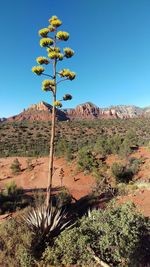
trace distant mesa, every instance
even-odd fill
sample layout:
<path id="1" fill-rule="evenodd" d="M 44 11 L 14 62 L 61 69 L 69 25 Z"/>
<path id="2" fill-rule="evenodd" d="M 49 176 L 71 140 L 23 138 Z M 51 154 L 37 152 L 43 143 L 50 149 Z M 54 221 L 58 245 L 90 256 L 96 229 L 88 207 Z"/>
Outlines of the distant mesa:
<path id="1" fill-rule="evenodd" d="M 126 119 L 131 118 L 146 117 L 150 117 L 150 107 L 144 108 L 137 107 L 133 105 L 126 106 L 126 105 L 111 106 L 107 108 L 102 108 L 98 107 L 92 103 L 91 102 L 86 102 L 75 107 L 77 108 L 67 109 L 56 109 L 56 117 L 58 121 L 63 121 L 79 119 L 105 119 L 114 118 Z M 0 122 L 9 121 L 7 122 L 19 121 L 23 121 L 27 120 L 32 121 L 47 121 L 51 120 L 52 114 L 52 105 L 49 104 L 43 101 L 37 104 L 33 104 L 26 109 L 22 110 L 24 111 L 19 114 L 8 118 L 2 118 L 1 117 Z"/>

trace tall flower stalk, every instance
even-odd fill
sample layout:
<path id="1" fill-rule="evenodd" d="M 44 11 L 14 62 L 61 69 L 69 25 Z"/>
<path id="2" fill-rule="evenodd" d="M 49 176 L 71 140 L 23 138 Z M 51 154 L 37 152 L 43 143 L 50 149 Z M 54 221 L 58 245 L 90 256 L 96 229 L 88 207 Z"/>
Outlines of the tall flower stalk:
<path id="1" fill-rule="evenodd" d="M 52 16 L 49 20 L 49 26 L 38 31 L 41 38 L 40 41 L 40 46 L 45 48 L 47 52 L 47 57 L 41 56 L 36 59 L 36 60 L 39 65 L 32 68 L 32 72 L 33 72 L 37 75 L 42 75 L 48 77 L 48 79 L 42 81 L 42 90 L 46 92 L 51 92 L 53 97 L 52 114 L 51 135 L 50 142 L 49 161 L 48 174 L 47 191 L 46 204 L 48 209 L 51 198 L 52 192 L 52 183 L 54 164 L 54 142 L 55 138 L 56 118 L 56 108 L 62 108 L 62 101 L 72 100 L 72 96 L 69 94 L 64 95 L 62 99 L 60 100 L 57 99 L 57 90 L 58 84 L 64 81 L 69 80 L 73 80 L 76 76 L 76 74 L 68 69 L 57 70 L 57 66 L 58 62 L 66 58 L 70 58 L 74 55 L 74 51 L 70 48 L 67 47 L 63 49 L 63 53 L 58 45 L 62 41 L 67 41 L 69 38 L 69 33 L 64 31 L 58 31 L 58 28 L 62 25 L 62 21 L 56 16 Z M 47 65 L 52 63 L 52 75 L 48 73 L 45 73 L 45 69 L 42 65 Z"/>

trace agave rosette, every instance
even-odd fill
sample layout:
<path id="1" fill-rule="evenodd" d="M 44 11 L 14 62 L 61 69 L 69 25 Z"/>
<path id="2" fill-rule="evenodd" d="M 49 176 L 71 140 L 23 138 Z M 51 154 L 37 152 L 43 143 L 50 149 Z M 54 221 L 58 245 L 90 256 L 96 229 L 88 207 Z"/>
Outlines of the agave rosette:
<path id="1" fill-rule="evenodd" d="M 72 220 L 68 219 L 68 214 L 63 208 L 53 207 L 52 204 L 47 209 L 45 205 L 35 208 L 31 208 L 33 209 L 25 216 L 24 214 L 23 219 L 27 224 L 28 226 L 35 234 L 49 235 L 47 236 L 53 235 L 54 231 L 55 233 L 59 233 L 67 226 L 68 226 L 71 221 Z"/>

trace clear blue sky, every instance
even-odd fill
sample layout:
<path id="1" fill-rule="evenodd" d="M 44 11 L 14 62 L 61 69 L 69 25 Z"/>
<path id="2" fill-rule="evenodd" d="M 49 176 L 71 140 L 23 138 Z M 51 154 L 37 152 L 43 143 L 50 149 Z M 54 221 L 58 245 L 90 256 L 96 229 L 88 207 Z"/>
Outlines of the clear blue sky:
<path id="1" fill-rule="evenodd" d="M 120 104 L 132 104 L 142 106 L 150 106 L 150 0 L 55 0 L 6 0 L 1 2 L 0 9 L 0 25 L 1 29 L 0 56 L 1 65 L 0 68 L 0 117 L 7 117 L 18 113 L 31 104 L 36 103 L 43 100 L 47 102 L 51 103 L 51 99 L 50 94 L 44 93 L 41 89 L 42 78 L 34 75 L 31 71 L 32 66 L 36 64 L 34 59 L 38 56 L 45 55 L 45 50 L 39 47 L 39 43 L 38 30 L 48 25 L 48 20 L 52 15 L 56 15 L 64 22 L 60 29 L 70 31 L 70 40 L 63 45 L 69 46 L 75 50 L 75 56 L 72 58 L 60 63 L 60 68 L 67 67 L 76 72 L 77 76 L 76 80 L 63 83 L 60 88 L 60 97 L 66 92 L 73 94 L 73 101 L 66 103 L 64 107 L 73 107 L 80 103 L 88 101 L 92 102 L 101 107 Z"/>

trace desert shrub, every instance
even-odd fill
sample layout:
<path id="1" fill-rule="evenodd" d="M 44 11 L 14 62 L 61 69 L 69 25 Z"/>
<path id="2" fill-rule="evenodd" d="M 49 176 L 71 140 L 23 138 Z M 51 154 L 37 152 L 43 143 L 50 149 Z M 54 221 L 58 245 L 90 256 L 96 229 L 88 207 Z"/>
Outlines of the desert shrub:
<path id="1" fill-rule="evenodd" d="M 33 193 L 33 201 L 32 205 L 35 207 L 43 205 L 45 201 L 45 194 L 44 190 L 40 189 L 36 191 Z"/>
<path id="2" fill-rule="evenodd" d="M 132 151 L 129 143 L 127 140 L 124 140 L 121 145 L 119 151 L 118 155 L 119 154 L 122 158 L 125 158 L 130 155 Z"/>
<path id="3" fill-rule="evenodd" d="M 0 224 L 0 260 L 1 266 L 16 267 L 26 267 L 33 266 L 34 256 L 33 258 L 32 251 L 32 243 L 33 237 L 32 233 L 23 222 L 19 222 L 14 219 L 11 219 L 2 224 Z"/>
<path id="4" fill-rule="evenodd" d="M 132 138 L 131 140 L 129 139 L 130 135 L 126 137 L 123 138 L 117 134 L 113 136 L 103 136 L 97 139 L 96 143 L 94 147 L 94 151 L 103 155 L 104 156 L 106 156 L 110 154 L 117 154 L 123 157 L 125 157 L 129 155 L 132 151 L 131 146 L 135 145 L 134 144 L 134 142 L 132 145 Z"/>
<path id="5" fill-rule="evenodd" d="M 57 195 L 56 193 L 55 199 L 56 205 L 61 207 L 64 206 L 69 206 L 67 205 L 71 204 L 72 200 L 72 198 L 71 194 L 70 194 L 68 189 L 67 188 L 63 188 Z"/>
<path id="6" fill-rule="evenodd" d="M 73 155 L 72 144 L 68 142 L 64 139 L 61 139 L 57 141 L 55 148 L 55 154 L 57 157 L 61 157 L 61 156 L 65 157 L 66 160 L 69 161 L 73 159 Z"/>
<path id="7" fill-rule="evenodd" d="M 105 156 L 111 154 L 111 147 L 109 142 L 110 140 L 109 136 L 108 138 L 104 136 L 105 137 L 98 138 L 94 147 L 94 151 L 96 151 L 98 153 L 102 154 L 102 156 Z"/>
<path id="8" fill-rule="evenodd" d="M 85 216 L 80 220 L 74 228 L 65 230 L 55 241 L 53 247 L 48 247 L 43 254 L 43 263 L 50 265 L 58 266 L 62 265 L 92 266 L 96 265 L 95 259 L 93 257 L 88 248 L 91 248 L 95 255 L 111 266 L 126 267 L 133 267 L 146 266 L 146 263 L 150 263 L 150 220 L 137 212 L 133 204 L 126 203 L 122 205 L 113 207 L 112 205 L 105 210 L 94 210 L 88 214 L 90 216 Z"/>
<path id="9" fill-rule="evenodd" d="M 33 169 L 32 159 L 30 158 L 29 158 L 26 160 L 27 168 L 28 171 L 34 170 Z"/>
<path id="10" fill-rule="evenodd" d="M 119 183 L 117 186 L 116 191 L 117 189 L 117 194 L 121 196 L 124 195 L 129 195 L 127 194 L 132 193 L 139 188 L 136 186 L 138 185 L 134 184 L 131 180 L 131 182 L 128 183 L 130 184 L 123 183 Z"/>
<path id="11" fill-rule="evenodd" d="M 99 181 L 106 176 L 108 180 L 107 170 L 108 172 L 109 167 L 105 161 L 101 159 L 99 159 L 97 158 L 98 163 L 98 167 L 93 168 L 92 174 L 96 181 L 97 182 Z"/>
<path id="12" fill-rule="evenodd" d="M 18 195 L 22 194 L 23 192 L 23 188 L 19 187 L 17 187 L 16 183 L 13 181 L 11 182 L 7 184 L 6 184 L 4 189 L 3 194 L 8 197 L 12 197 L 14 198 Z"/>
<path id="13" fill-rule="evenodd" d="M 132 146 L 140 145 L 148 145 L 148 141 L 150 140 L 150 119 L 146 118 L 139 119 L 133 119 L 123 120 L 119 119 L 113 120 L 103 120 L 85 121 L 79 120 L 81 121 L 58 122 L 56 132 L 56 145 L 63 137 L 69 144 L 71 141 L 71 147 L 73 150 L 73 152 L 77 152 L 81 147 L 90 144 L 95 144 L 96 140 L 103 139 L 107 139 L 111 143 L 108 149 L 110 148 L 112 152 L 110 153 L 115 153 L 119 154 L 121 152 L 123 157 L 129 154 Z M 10 123 L 7 122 L 1 123 L 1 128 L 0 157 L 11 156 L 31 156 L 44 155 L 44 156 L 49 154 L 49 143 L 48 138 L 50 131 L 51 125 L 49 121 L 43 123 L 39 121 L 32 122 L 26 121 L 23 126 L 22 122 Z M 128 140 L 128 146 L 124 143 L 123 147 L 118 151 L 118 145 L 120 141 L 121 138 L 121 144 L 123 143 L 124 139 Z M 40 131 L 42 135 L 40 138 L 35 138 L 36 134 Z M 116 141 L 113 140 L 116 138 Z"/>
<path id="14" fill-rule="evenodd" d="M 132 170 L 132 168 L 131 170 L 128 166 L 120 164 L 121 163 L 113 163 L 111 167 L 111 171 L 113 176 L 114 176 L 118 183 L 119 182 L 127 183 L 132 180 L 134 174 Z"/>
<path id="15" fill-rule="evenodd" d="M 137 146 L 138 145 L 138 141 L 137 136 L 135 132 L 131 130 L 127 131 L 127 132 L 122 143 L 120 147 L 119 154 L 119 155 L 123 157 L 123 158 L 129 156 L 132 152 L 132 148 L 133 146 Z"/>
<path id="16" fill-rule="evenodd" d="M 133 130 L 128 130 L 125 136 L 124 141 L 125 139 L 126 143 L 127 141 L 130 147 L 135 146 L 139 145 L 138 144 L 138 138 L 136 132 Z"/>
<path id="17" fill-rule="evenodd" d="M 116 179 L 118 182 L 123 183 L 127 183 L 132 180 L 134 175 L 139 171 L 142 160 L 140 159 L 133 158 L 129 158 L 129 159 L 126 165 L 125 165 L 118 163 L 113 163 L 111 169 L 113 175 Z"/>
<path id="18" fill-rule="evenodd" d="M 18 186 L 14 183 L 16 182 L 12 182 L 8 184 L 7 183 L 3 191 L 1 192 L 0 197 L 0 214 L 4 214 L 2 213 L 17 211 L 15 210 L 20 209 L 24 208 L 29 205 L 32 201 L 32 197 L 30 196 L 25 195 L 23 189 L 20 187 L 16 187 Z"/>
<path id="19" fill-rule="evenodd" d="M 129 158 L 129 163 L 127 164 L 131 167 L 130 168 L 135 175 L 138 171 L 139 171 L 140 167 L 143 162 L 143 159 L 139 159 L 132 157 L 133 158 Z"/>
<path id="20" fill-rule="evenodd" d="M 118 135 L 114 135 L 114 136 L 110 138 L 109 143 L 111 149 L 111 153 L 114 154 L 119 154 L 121 145 L 122 145 L 122 137 Z"/>
<path id="21" fill-rule="evenodd" d="M 92 190 L 92 194 L 97 197 L 102 196 L 102 194 L 106 197 L 114 196 L 116 190 L 112 186 L 109 181 L 109 179 L 105 173 L 105 175 L 101 173 L 100 173 L 98 177 L 96 178 L 96 182 Z"/>
<path id="22" fill-rule="evenodd" d="M 18 158 L 14 159 L 13 163 L 12 163 L 10 168 L 11 168 L 13 174 L 19 174 L 21 171 L 21 165 L 18 159 L 16 159 Z"/>
<path id="23" fill-rule="evenodd" d="M 86 171 L 84 170 L 91 172 L 96 168 L 100 167 L 99 166 L 99 163 L 95 156 L 95 155 L 88 146 L 86 146 L 82 148 L 78 151 L 78 158 L 77 162 L 78 168 L 82 171 Z"/>
<path id="24" fill-rule="evenodd" d="M 128 188 L 126 183 L 118 183 L 117 188 L 117 192 L 119 196 L 123 196 L 128 194 Z"/>
<path id="25" fill-rule="evenodd" d="M 73 160 L 74 157 L 73 152 L 73 148 L 71 144 L 68 144 L 67 148 L 65 152 L 65 155 L 64 156 L 67 161 L 69 161 Z"/>

